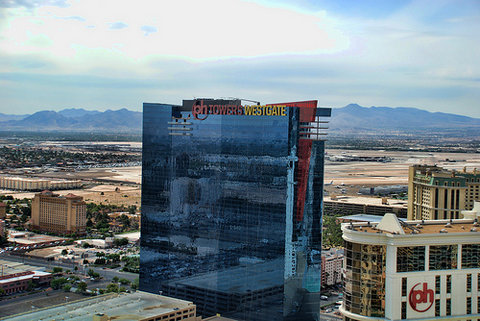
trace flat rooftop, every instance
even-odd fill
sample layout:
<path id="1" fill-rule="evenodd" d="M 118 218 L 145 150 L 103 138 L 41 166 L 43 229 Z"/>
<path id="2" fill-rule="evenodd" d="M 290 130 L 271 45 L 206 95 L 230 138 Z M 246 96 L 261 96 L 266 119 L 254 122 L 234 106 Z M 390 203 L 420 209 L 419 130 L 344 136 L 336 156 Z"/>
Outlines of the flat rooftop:
<path id="1" fill-rule="evenodd" d="M 353 214 L 355 215 L 351 215 L 338 217 L 338 219 L 349 221 L 367 222 L 376 223 L 380 222 L 383 217 L 383 216 L 378 215 L 362 214 Z M 403 218 L 397 218 L 400 219 L 398 220 L 405 221 L 405 219 Z"/>
<path id="2" fill-rule="evenodd" d="M 32 233 L 30 232 L 9 232 L 8 242 L 15 242 L 20 245 L 31 245 L 43 243 L 54 242 L 59 242 L 58 244 L 67 239 L 59 237 L 52 236 Z"/>
<path id="3" fill-rule="evenodd" d="M 431 234 L 441 234 L 464 233 L 472 233 L 472 235 L 477 234 L 480 239 L 480 224 L 472 219 L 454 219 L 452 220 L 435 220 L 415 221 L 405 221 L 400 226 L 401 230 L 405 234 L 418 234 L 422 235 Z M 377 224 L 371 224 L 367 223 L 355 223 L 349 226 L 348 223 L 343 223 L 350 229 L 361 232 L 380 234 L 382 233 L 393 234 L 403 234 L 401 233 L 393 233 L 377 228 Z"/>
<path id="4" fill-rule="evenodd" d="M 332 196 L 328 196 L 324 197 L 324 201 L 331 202 L 345 203 L 352 204 L 359 204 L 368 205 L 383 206 L 405 208 L 408 206 L 408 201 L 404 200 L 390 198 L 386 198 L 387 204 L 382 204 L 382 197 L 370 197 L 350 196 L 342 195 L 340 196 L 335 196 L 332 200 Z"/>
<path id="5" fill-rule="evenodd" d="M 244 294 L 251 291 L 257 291 L 277 286 L 283 286 L 284 270 L 284 263 L 283 259 L 276 259 L 256 264 L 252 264 L 230 268 L 222 271 L 218 271 L 207 273 L 193 277 L 189 277 L 173 280 L 167 283 L 172 286 L 176 284 L 180 284 L 207 290 L 234 293 Z M 247 283 L 246 280 L 252 281 L 252 275 L 256 275 L 254 282 Z"/>
<path id="6" fill-rule="evenodd" d="M 178 310 L 195 306 L 192 302 L 144 292 L 138 291 L 131 294 L 109 294 L 90 298 L 66 304 L 64 304 L 32 312 L 4 318 L 1 320 L 18 321 L 64 320 L 79 321 L 91 321 L 94 315 L 98 313 L 102 313 L 106 315 L 112 320 L 139 320 L 153 317 Z"/>
<path id="7" fill-rule="evenodd" d="M 3 272 L 3 276 L 7 275 L 12 274 L 30 271 L 45 271 L 45 267 L 32 266 L 30 265 L 17 262 L 11 261 L 4 259 L 0 259 L 0 274 L 1 276 Z"/>

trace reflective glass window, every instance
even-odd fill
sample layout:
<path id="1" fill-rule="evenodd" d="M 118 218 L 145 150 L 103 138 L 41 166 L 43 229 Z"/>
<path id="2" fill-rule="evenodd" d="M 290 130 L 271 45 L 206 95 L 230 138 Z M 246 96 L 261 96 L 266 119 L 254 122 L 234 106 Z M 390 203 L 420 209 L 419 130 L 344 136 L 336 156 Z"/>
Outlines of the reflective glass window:
<path id="1" fill-rule="evenodd" d="M 462 268 L 479 268 L 480 266 L 480 244 L 466 244 L 462 245 Z"/>
<path id="2" fill-rule="evenodd" d="M 425 271 L 425 246 L 418 246 L 416 247 L 397 247 L 397 272 Z"/>
<path id="3" fill-rule="evenodd" d="M 457 269 L 457 259 L 458 245 L 444 245 L 434 246 L 430 246 L 429 261 L 430 270 L 436 270 Z"/>

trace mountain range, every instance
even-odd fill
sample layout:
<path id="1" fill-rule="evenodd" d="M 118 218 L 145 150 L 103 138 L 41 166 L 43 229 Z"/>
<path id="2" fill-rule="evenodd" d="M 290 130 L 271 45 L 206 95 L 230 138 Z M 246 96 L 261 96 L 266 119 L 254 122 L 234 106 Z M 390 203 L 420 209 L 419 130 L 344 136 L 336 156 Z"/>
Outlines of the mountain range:
<path id="1" fill-rule="evenodd" d="M 0 127 L 2 130 L 29 131 L 61 131 L 84 132 L 88 131 L 93 132 L 141 132 L 142 126 L 142 113 L 128 110 L 124 108 L 119 110 L 108 110 L 103 112 L 97 111 L 92 111 L 79 108 L 63 109 L 57 112 L 53 111 L 40 111 L 30 115 L 26 115 L 20 119 L 13 119 L 11 115 L 0 114 Z"/>
<path id="2" fill-rule="evenodd" d="M 437 112 L 433 113 L 421 109 L 402 107 L 363 107 L 356 104 L 350 104 L 341 108 L 333 108 L 328 133 L 334 135 L 379 134 L 383 135 L 389 134 L 442 133 L 448 133 L 463 132 L 480 136 L 480 119 L 453 114 Z M 95 111 L 78 108 L 72 108 L 59 111 L 40 111 L 30 115 L 12 115 L 0 113 L 0 130 L 6 131 L 59 131 L 82 132 L 117 132 L 140 133 L 142 128 L 142 113 L 128 110 L 124 108 L 119 110 Z"/>

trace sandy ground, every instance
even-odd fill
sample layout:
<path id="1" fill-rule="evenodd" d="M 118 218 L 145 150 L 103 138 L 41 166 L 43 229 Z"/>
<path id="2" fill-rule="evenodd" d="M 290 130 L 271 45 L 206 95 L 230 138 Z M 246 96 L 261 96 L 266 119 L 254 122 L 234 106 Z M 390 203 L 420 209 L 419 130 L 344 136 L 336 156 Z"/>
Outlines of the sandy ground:
<path id="1" fill-rule="evenodd" d="M 118 184 L 112 184 L 108 185 L 98 185 L 91 188 L 85 189 L 55 191 L 53 192 L 62 195 L 70 193 L 84 197 L 84 200 L 87 202 L 122 205 L 128 206 L 135 205 L 140 206 L 141 187 L 137 186 L 126 186 Z M 29 193 L 5 191 L 1 194 L 11 195 L 17 198 L 33 198 L 35 193 Z M 116 191 L 117 187 L 119 191 Z"/>
<path id="2" fill-rule="evenodd" d="M 385 156 L 393 158 L 392 162 L 385 163 L 379 162 L 331 162 L 327 161 L 325 167 L 325 183 L 329 183 L 333 180 L 332 185 L 363 185 L 367 186 L 376 185 L 406 185 L 408 182 L 408 166 L 416 164 L 436 164 L 441 167 L 461 171 L 465 165 L 468 171 L 472 171 L 474 167 L 480 169 L 480 154 L 448 153 L 401 152 L 373 151 L 341 150 L 326 150 L 329 156 L 343 155 L 372 156 Z"/>
<path id="3" fill-rule="evenodd" d="M 359 188 L 383 185 L 406 185 L 408 181 L 408 166 L 415 164 L 436 164 L 445 168 L 461 171 L 465 165 L 468 171 L 472 171 L 474 167 L 480 169 L 480 154 L 468 153 L 443 153 L 409 152 L 342 150 L 327 150 L 327 156 L 335 156 L 339 155 L 348 156 L 382 156 L 393 157 L 392 161 L 387 163 L 377 162 L 336 162 L 326 161 L 325 170 L 325 181 L 327 190 L 332 189 L 339 185 L 346 189 L 346 194 L 356 194 Z M 124 185 L 119 182 L 129 182 L 140 185 L 141 179 L 141 166 L 129 167 L 93 169 L 74 173 L 62 173 L 72 179 L 72 174 L 80 174 L 85 178 L 101 178 L 110 180 L 111 184 L 103 184 L 81 190 L 60 191 L 56 192 L 62 195 L 73 193 L 84 197 L 85 201 L 106 204 L 141 205 L 141 187 L 137 185 Z M 32 198 L 35 193 L 5 193 L 18 198 Z"/>

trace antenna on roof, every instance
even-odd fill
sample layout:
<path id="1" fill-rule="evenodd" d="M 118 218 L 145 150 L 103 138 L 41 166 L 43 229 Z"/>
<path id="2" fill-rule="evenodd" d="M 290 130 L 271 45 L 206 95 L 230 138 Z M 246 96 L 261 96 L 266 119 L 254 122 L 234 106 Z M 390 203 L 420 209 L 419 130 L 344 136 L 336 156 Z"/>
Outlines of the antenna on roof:
<path id="1" fill-rule="evenodd" d="M 236 97 L 225 97 L 228 99 L 234 99 L 244 101 L 252 102 L 253 103 L 257 103 L 255 104 L 260 105 L 260 103 L 261 102 L 247 99 L 244 99 Z"/>

